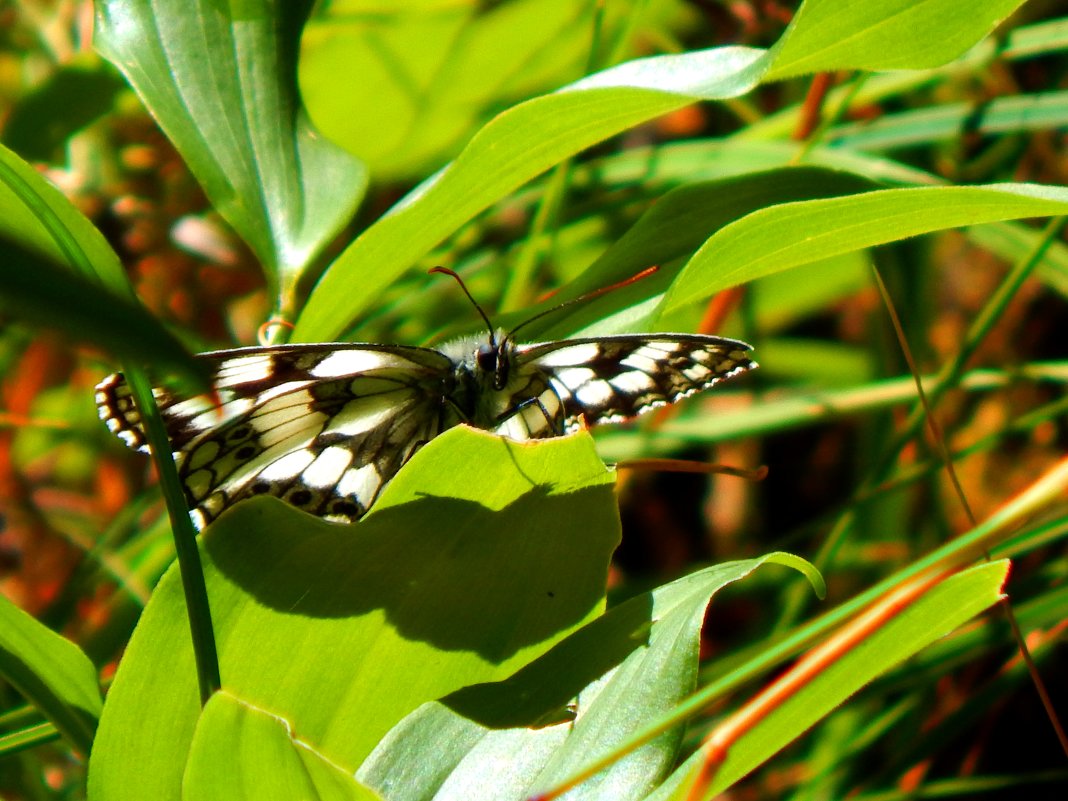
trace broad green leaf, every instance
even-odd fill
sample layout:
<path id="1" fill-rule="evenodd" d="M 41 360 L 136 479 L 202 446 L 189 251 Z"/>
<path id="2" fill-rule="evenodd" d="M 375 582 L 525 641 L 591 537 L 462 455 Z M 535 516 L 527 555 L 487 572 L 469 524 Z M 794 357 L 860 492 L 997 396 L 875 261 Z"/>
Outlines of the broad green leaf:
<path id="1" fill-rule="evenodd" d="M 205 707 L 198 721 L 182 786 L 182 798 L 191 801 L 215 799 L 258 801 L 375 801 L 380 796 L 357 783 L 350 773 L 341 770 L 300 740 L 284 721 L 267 711 L 251 708 L 224 691 L 214 695 Z"/>
<path id="2" fill-rule="evenodd" d="M 102 0 L 96 4 L 95 46 L 122 71 L 184 158 L 216 208 L 255 251 L 276 287 L 283 312 L 293 303 L 294 286 L 308 264 L 352 216 L 367 183 L 363 166 L 353 157 L 315 131 L 300 106 L 295 75 L 300 32 L 312 0 L 248 0 L 234 4 L 204 0 Z"/>
<path id="3" fill-rule="evenodd" d="M 239 701 L 283 718 L 304 743 L 344 770 L 354 770 L 386 732 L 415 708 L 467 685 L 506 678 L 602 611 L 609 558 L 620 536 L 611 479 L 585 435 L 524 444 L 457 427 L 432 440 L 390 484 L 369 515 L 352 527 L 326 523 L 267 498 L 239 504 L 211 525 L 202 537 L 204 566 L 219 650 L 223 687 Z M 178 575 L 173 568 L 158 586 L 140 621 L 111 688 L 90 764 L 90 799 L 122 799 L 133 781 L 150 797 L 175 797 L 198 716 L 196 683 Z M 147 736 L 139 720 L 167 720 Z"/>
<path id="4" fill-rule="evenodd" d="M 693 102 L 696 96 L 737 96 L 755 85 L 760 72 L 761 51 L 735 47 L 631 62 L 590 77 L 559 92 L 530 100 L 501 113 L 477 133 L 456 160 L 421 186 L 365 232 L 332 264 L 310 296 L 291 338 L 295 341 L 326 340 L 338 337 L 389 283 L 437 244 L 490 205 L 559 162 L 608 137 L 640 123 Z"/>
<path id="5" fill-rule="evenodd" d="M 716 775 L 706 799 L 716 796 L 803 733 L 872 680 L 946 635 L 1000 600 L 1009 565 L 1007 559 L 969 569 L 948 578 L 905 609 L 847 653 L 758 724 L 732 747 Z M 698 752 L 680 768 L 659 790 L 648 797 L 649 801 L 674 801 L 686 798 L 687 781 L 702 754 Z"/>
<path id="6" fill-rule="evenodd" d="M 653 148 L 641 148 L 594 160 L 576 168 L 573 181 L 579 187 L 594 182 L 607 188 L 630 188 L 637 182 L 651 191 L 664 191 L 672 187 L 784 168 L 794 163 L 799 157 L 801 145 L 795 142 L 750 141 L 735 137 L 724 140 L 705 140 L 666 144 Z M 849 173 L 889 185 L 942 185 L 944 181 L 936 176 L 878 156 L 818 146 L 806 153 L 805 164 Z M 966 236 L 1010 262 L 1020 259 L 1030 252 L 1041 235 L 1019 223 L 1000 223 L 969 229 Z M 1054 241 L 1036 273 L 1039 278 L 1062 294 L 1068 294 L 1068 248 Z M 800 271 L 796 280 L 807 283 L 810 291 L 820 291 L 816 285 L 831 277 L 825 272 L 818 283 Z"/>
<path id="7" fill-rule="evenodd" d="M 365 161 L 378 181 L 410 175 L 453 154 L 475 125 L 506 102 L 531 96 L 580 77 L 589 57 L 595 5 L 589 0 L 519 0 L 486 6 L 425 0 L 414 4 L 384 4 L 372 9 L 364 2 L 331 2 L 308 22 L 302 42 L 299 83 L 310 115 L 323 133 Z M 639 12 L 632 3 L 614 3 L 598 9 L 601 50 L 627 18 Z M 663 1 L 640 10 L 666 16 Z M 360 81 L 338 80 L 339 75 L 361 75 Z"/>
<path id="8" fill-rule="evenodd" d="M 925 187 L 881 190 L 854 196 L 784 204 L 756 212 L 721 229 L 696 252 L 667 293 L 662 304 L 662 314 L 709 296 L 723 289 L 820 259 L 939 230 L 1007 220 L 1068 214 L 1068 189 L 1034 184 L 995 184 L 975 187 Z"/>
<path id="9" fill-rule="evenodd" d="M 520 801 L 556 784 L 593 759 L 609 754 L 615 747 L 674 708 L 696 686 L 700 633 L 709 601 L 714 593 L 770 561 L 803 568 L 822 589 L 818 576 L 794 557 L 773 556 L 711 567 L 629 600 L 575 633 L 506 681 L 466 688 L 438 702 L 421 707 L 387 735 L 357 773 L 359 778 L 394 801 L 413 801 L 430 798 L 441 801 Z M 611 801 L 642 798 L 659 783 L 677 756 L 683 732 L 675 727 L 568 794 L 568 798 Z M 572 715 L 564 707 L 576 698 Z M 555 712 L 556 725 L 538 725 L 552 720 Z"/>
<path id="10" fill-rule="evenodd" d="M 876 35 L 902 0 L 881 0 L 845 6 L 817 0 L 817 13 L 800 14 L 773 50 L 731 47 L 633 60 L 590 76 L 550 94 L 514 106 L 490 121 L 473 137 L 458 158 L 400 202 L 391 212 L 366 230 L 327 270 L 302 312 L 292 337 L 295 342 L 336 339 L 370 306 L 385 287 L 466 222 L 531 179 L 586 148 L 631 127 L 694 102 L 732 98 L 755 88 L 784 56 L 798 51 L 787 47 L 791 39 L 800 38 L 808 52 L 841 41 L 842 29 L 826 30 L 827 18 L 849 20 L 851 36 Z M 967 33 L 974 38 L 947 37 L 938 29 L 921 30 L 891 26 L 892 35 L 877 35 L 881 50 L 856 53 L 855 68 L 882 67 L 882 52 L 925 48 L 948 62 L 1006 14 L 1003 3 L 954 1 L 957 10 L 968 15 Z M 939 0 L 939 8 L 951 0 Z"/>
<path id="11" fill-rule="evenodd" d="M 955 58 L 992 31 L 996 25 L 1023 4 L 1026 0 L 976 0 L 970 3 L 959 0 L 866 0 L 862 2 L 843 2 L 839 0 L 807 0 L 799 9 L 779 44 L 774 66 L 769 71 L 768 79 L 773 80 L 814 72 L 847 69 L 889 70 L 896 69 L 920 69 L 938 66 Z"/>
<path id="12" fill-rule="evenodd" d="M 63 734 L 73 747 L 83 754 L 88 754 L 103 704 L 95 668 L 78 646 L 52 631 L 0 594 L 0 674 L 28 700 Z"/>
<path id="13" fill-rule="evenodd" d="M 923 70 L 910 69 L 867 76 L 859 88 L 852 81 L 831 90 L 824 99 L 823 108 L 829 111 L 842 108 L 842 104 L 847 101 L 854 107 L 893 105 L 893 99 L 911 95 L 933 84 L 966 80 L 986 70 L 995 62 L 1024 60 L 1040 55 L 1062 51 L 1068 44 L 1068 20 L 1047 20 L 1030 25 L 998 30 L 997 35 L 989 37 L 968 50 L 959 57 L 935 69 Z M 796 103 L 751 123 L 734 134 L 730 138 L 748 140 L 786 138 L 796 129 L 802 114 L 806 113 L 801 102 Z"/>

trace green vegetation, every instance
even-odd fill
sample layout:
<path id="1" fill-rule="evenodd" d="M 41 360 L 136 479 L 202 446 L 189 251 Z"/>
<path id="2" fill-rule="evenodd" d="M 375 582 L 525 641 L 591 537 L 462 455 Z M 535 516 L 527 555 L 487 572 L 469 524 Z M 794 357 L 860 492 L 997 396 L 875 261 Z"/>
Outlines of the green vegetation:
<path id="1" fill-rule="evenodd" d="M 1037 0 L 807 0 L 800 2 L 337 0 L 30 0 L 0 11 L 0 205 L 0 678 L 0 795 L 5 799 L 444 799 L 520 801 L 568 788 L 567 799 L 783 798 L 1061 797 L 1068 768 L 1007 620 L 1010 607 L 1062 714 L 1068 518 L 1066 302 L 1068 20 Z M 128 452 L 96 419 L 93 384 L 121 368 L 145 411 L 155 452 L 167 450 L 150 402 L 153 383 L 194 395 L 205 387 L 198 351 L 269 342 L 372 341 L 423 345 L 482 329 L 479 316 L 453 282 L 426 273 L 435 264 L 456 270 L 496 324 L 507 326 L 657 265 L 656 274 L 525 326 L 529 340 L 648 331 L 702 331 L 751 341 L 761 370 L 631 423 L 528 444 L 454 427 L 419 450 L 360 522 L 323 522 L 267 496 L 236 505 L 195 537 L 173 463 Z M 640 471 L 626 462 L 659 457 L 768 469 L 767 478 Z"/>

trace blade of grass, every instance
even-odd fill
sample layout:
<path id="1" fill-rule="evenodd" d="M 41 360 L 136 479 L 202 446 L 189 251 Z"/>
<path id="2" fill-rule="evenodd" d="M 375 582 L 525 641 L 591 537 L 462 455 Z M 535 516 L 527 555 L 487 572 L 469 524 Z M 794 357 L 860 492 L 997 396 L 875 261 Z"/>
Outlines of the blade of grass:
<path id="1" fill-rule="evenodd" d="M 948 570 L 964 567 L 990 548 L 1014 535 L 1017 526 L 1049 505 L 1058 502 L 1068 489 L 1068 456 L 1055 465 L 1029 487 L 1007 502 L 977 527 L 890 576 L 836 609 L 821 616 L 773 643 L 742 668 L 702 688 L 677 707 L 671 714 L 631 737 L 612 754 L 591 763 L 573 775 L 567 782 L 569 786 L 595 775 L 619 757 L 651 741 L 672 727 L 683 724 L 732 691 L 794 656 L 887 593 L 931 570 Z"/>
<path id="2" fill-rule="evenodd" d="M 218 656 L 214 636 L 209 602 L 196 537 L 182 486 L 171 454 L 170 445 L 162 420 L 153 398 L 151 385 L 140 368 L 126 369 L 125 375 L 141 415 L 146 435 L 150 445 L 170 519 L 181 576 L 194 652 L 201 703 L 202 707 L 221 686 Z"/>

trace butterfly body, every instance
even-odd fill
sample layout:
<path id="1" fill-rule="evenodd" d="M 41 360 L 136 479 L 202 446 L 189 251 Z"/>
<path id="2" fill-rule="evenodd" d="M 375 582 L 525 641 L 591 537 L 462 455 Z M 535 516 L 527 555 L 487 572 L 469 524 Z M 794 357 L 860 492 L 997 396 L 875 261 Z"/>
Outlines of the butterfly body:
<path id="1" fill-rule="evenodd" d="M 685 334 L 626 335 L 517 345 L 502 331 L 487 336 L 465 337 L 436 349 L 393 345 L 330 343 L 241 348 L 198 355 L 213 364 L 216 397 L 179 398 L 163 388 L 154 390 L 195 523 L 200 529 L 237 500 L 268 493 L 311 513 L 341 523 L 361 518 L 399 468 L 423 445 L 449 427 L 464 423 L 522 441 L 556 436 L 589 424 L 620 421 L 710 387 L 720 380 L 753 367 L 746 343 L 715 337 Z M 113 374 L 98 385 L 96 398 L 102 420 L 130 446 L 148 452 L 139 414 L 122 374 Z"/>

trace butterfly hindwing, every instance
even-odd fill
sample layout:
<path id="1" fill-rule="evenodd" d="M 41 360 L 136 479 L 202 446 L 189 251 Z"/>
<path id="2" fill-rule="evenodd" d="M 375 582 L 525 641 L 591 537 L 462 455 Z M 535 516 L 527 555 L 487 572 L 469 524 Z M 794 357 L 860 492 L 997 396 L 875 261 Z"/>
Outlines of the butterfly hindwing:
<path id="1" fill-rule="evenodd" d="M 333 520 L 350 521 L 361 517 L 385 485 L 421 444 L 440 433 L 442 425 L 441 386 L 453 363 L 437 351 L 419 348 L 368 345 L 323 347 L 296 345 L 222 351 L 199 356 L 217 363 L 214 373 L 215 397 L 203 396 L 182 400 L 163 390 L 154 390 L 197 527 L 201 527 L 234 502 L 258 494 L 272 494 L 304 510 Z M 139 416 L 123 377 L 115 373 L 99 385 L 96 398 L 108 427 L 132 447 L 147 450 Z"/>
<path id="2" fill-rule="evenodd" d="M 582 417 L 589 424 L 619 421 L 637 416 L 650 409 L 668 404 L 707 388 L 719 381 L 755 366 L 748 356 L 749 346 L 742 342 L 718 337 L 682 334 L 611 335 L 598 338 L 566 340 L 517 347 L 516 358 L 519 366 L 545 373 L 561 402 L 566 430 L 574 430 Z"/>

